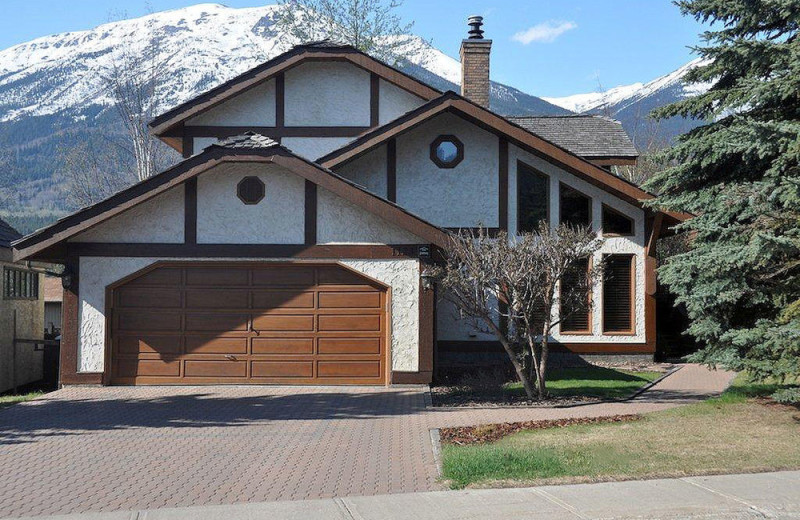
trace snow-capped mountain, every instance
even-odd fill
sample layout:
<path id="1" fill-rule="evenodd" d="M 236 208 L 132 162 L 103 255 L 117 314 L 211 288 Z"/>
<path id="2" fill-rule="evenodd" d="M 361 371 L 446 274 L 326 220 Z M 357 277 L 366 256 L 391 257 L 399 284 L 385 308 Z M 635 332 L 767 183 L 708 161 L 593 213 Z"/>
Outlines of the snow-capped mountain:
<path id="1" fill-rule="evenodd" d="M 698 121 L 678 117 L 656 123 L 648 119 L 647 115 L 654 109 L 707 91 L 711 83 L 688 84 L 684 80 L 687 73 L 694 68 L 706 64 L 701 58 L 697 58 L 676 70 L 646 83 L 637 83 L 615 87 L 606 91 L 560 97 L 543 97 L 546 101 L 577 113 L 595 113 L 607 115 L 619 120 L 641 149 L 645 147 L 655 138 L 660 141 L 669 141 L 676 136 L 700 124 Z"/>

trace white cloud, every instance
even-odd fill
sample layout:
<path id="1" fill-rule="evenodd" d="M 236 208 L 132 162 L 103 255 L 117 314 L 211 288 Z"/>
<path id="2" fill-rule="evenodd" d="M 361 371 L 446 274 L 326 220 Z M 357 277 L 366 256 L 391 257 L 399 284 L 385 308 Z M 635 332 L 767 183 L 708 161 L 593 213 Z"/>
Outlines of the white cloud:
<path id="1" fill-rule="evenodd" d="M 570 21 L 550 21 L 538 24 L 524 31 L 520 31 L 512 36 L 512 40 L 522 43 L 523 45 L 527 45 L 533 42 L 546 43 L 551 43 L 560 35 L 570 30 L 577 28 L 577 24 Z"/>

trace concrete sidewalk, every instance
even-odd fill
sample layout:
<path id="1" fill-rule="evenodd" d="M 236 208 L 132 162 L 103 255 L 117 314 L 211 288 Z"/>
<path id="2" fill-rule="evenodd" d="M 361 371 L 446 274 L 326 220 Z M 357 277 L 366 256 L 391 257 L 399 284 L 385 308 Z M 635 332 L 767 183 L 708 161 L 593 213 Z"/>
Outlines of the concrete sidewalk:
<path id="1" fill-rule="evenodd" d="M 304 501 L 291 501 L 221 506 L 194 507 L 46 517 L 36 517 L 64 520 L 175 520 L 179 519 L 214 520 L 243 519 L 249 520 L 306 519 L 365 520 L 390 520 L 394 519 L 437 520 L 490 518 L 494 520 L 515 519 L 639 519 L 646 518 L 669 519 L 744 519 L 757 518 L 800 519 L 800 471 L 731 475 L 605 483 L 538 487 L 534 488 L 445 491 Z"/>

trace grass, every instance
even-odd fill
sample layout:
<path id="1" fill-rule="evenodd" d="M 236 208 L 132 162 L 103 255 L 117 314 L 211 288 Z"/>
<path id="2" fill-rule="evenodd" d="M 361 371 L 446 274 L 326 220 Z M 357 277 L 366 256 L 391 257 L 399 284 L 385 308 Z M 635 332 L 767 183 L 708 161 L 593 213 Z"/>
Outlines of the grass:
<path id="1" fill-rule="evenodd" d="M 563 428 L 520 432 L 490 444 L 463 446 L 445 445 L 442 452 L 444 477 L 451 480 L 451 487 L 513 485 L 665 477 L 698 474 L 749 472 L 800 468 L 800 414 L 796 408 L 771 404 L 752 398 L 772 393 L 776 385 L 753 385 L 740 375 L 722 396 L 704 402 L 650 414 L 637 422 L 574 426 Z"/>
<path id="2" fill-rule="evenodd" d="M 14 404 L 31 400 L 36 398 L 46 393 L 42 391 L 34 391 L 27 393 L 23 394 L 7 395 L 0 395 L 0 409 L 10 406 Z"/>
<path id="3" fill-rule="evenodd" d="M 599 367 L 586 367 L 584 368 L 576 368 L 554 369 L 548 372 L 547 387 L 549 393 L 555 396 L 576 396 L 595 397 L 609 399 L 623 398 L 628 396 L 646 384 L 655 380 L 663 374 L 659 372 L 647 371 L 630 371 Z M 505 384 L 505 389 L 511 393 L 523 394 L 524 390 L 519 382 Z"/>

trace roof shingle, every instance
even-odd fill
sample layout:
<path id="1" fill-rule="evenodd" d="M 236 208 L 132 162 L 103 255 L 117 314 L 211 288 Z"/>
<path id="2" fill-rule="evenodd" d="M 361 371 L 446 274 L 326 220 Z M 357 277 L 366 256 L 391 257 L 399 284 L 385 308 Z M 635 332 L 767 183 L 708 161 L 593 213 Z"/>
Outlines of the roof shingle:
<path id="1" fill-rule="evenodd" d="M 7 223 L 0 218 L 0 247 L 7 248 L 11 248 L 10 243 L 22 237 L 22 235 L 15 229 Z"/>
<path id="2" fill-rule="evenodd" d="M 634 158 L 640 155 L 619 121 L 602 116 L 588 115 L 570 115 L 568 116 L 507 116 L 506 119 L 543 138 L 575 154 L 585 158 L 624 157 Z"/>

